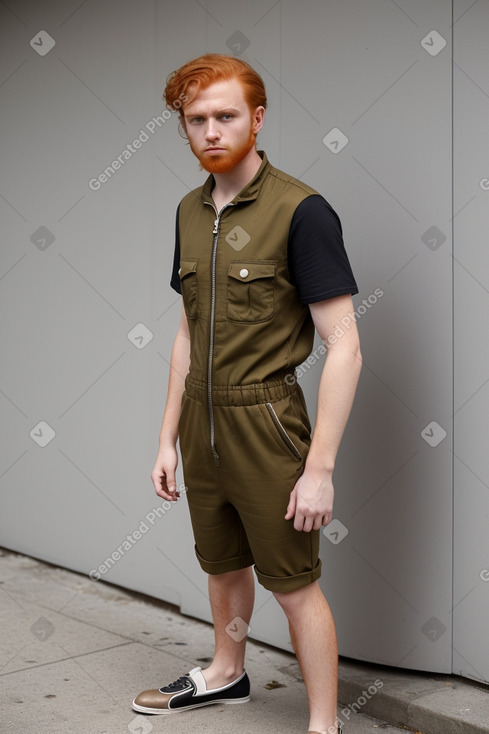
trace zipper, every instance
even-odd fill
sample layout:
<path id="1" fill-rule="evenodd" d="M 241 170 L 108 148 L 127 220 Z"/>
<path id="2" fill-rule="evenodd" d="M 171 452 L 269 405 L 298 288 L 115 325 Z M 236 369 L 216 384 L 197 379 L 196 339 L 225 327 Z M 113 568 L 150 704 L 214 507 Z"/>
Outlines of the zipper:
<path id="1" fill-rule="evenodd" d="M 212 397 L 212 374 L 214 347 L 215 321 L 216 271 L 217 243 L 218 243 L 220 219 L 223 211 L 230 206 L 235 206 L 231 203 L 226 204 L 218 213 L 214 206 L 209 202 L 203 202 L 213 207 L 216 216 L 212 233 L 214 237 L 213 239 L 211 269 L 211 305 L 209 335 L 208 369 L 207 384 L 208 395 L 207 393 L 210 424 L 210 445 L 216 467 L 220 466 L 219 456 L 215 447 L 215 428 Z"/>
<path id="2" fill-rule="evenodd" d="M 271 402 L 264 403 L 265 404 L 271 417 L 281 436 L 284 442 L 290 449 L 295 456 L 300 460 L 302 459 L 302 455 L 287 432 L 276 413 Z"/>

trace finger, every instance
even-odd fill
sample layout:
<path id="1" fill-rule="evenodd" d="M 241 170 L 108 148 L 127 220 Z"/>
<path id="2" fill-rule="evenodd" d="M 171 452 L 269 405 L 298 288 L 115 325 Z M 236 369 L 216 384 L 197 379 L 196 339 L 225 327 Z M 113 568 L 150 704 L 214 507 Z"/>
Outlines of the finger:
<path id="1" fill-rule="evenodd" d="M 167 491 L 172 495 L 174 496 L 178 496 L 177 490 L 176 487 L 176 483 L 175 476 L 173 475 L 168 474 L 167 476 L 166 474 L 166 480 L 165 482 Z"/>
<path id="2" fill-rule="evenodd" d="M 324 516 L 318 516 L 314 519 L 313 528 L 315 530 L 319 530 L 324 523 L 323 524 L 324 518 Z"/>
<path id="3" fill-rule="evenodd" d="M 300 511 L 296 509 L 294 523 L 294 529 L 298 531 L 302 531 L 303 530 L 305 518 L 304 517 Z"/>
<path id="4" fill-rule="evenodd" d="M 167 476 L 162 472 L 158 474 L 153 473 L 151 477 L 153 482 L 155 493 L 160 497 L 166 500 L 171 501 L 175 501 L 178 494 L 174 490 L 170 493 L 167 483 Z"/>
<path id="5" fill-rule="evenodd" d="M 156 494 L 160 497 L 168 501 L 175 501 L 175 496 L 174 494 L 170 494 L 165 490 L 167 489 L 156 489 Z"/>
<path id="6" fill-rule="evenodd" d="M 170 473 L 164 477 L 164 488 L 168 495 L 171 501 L 176 501 L 180 495 L 177 489 L 175 475 Z"/>
<path id="7" fill-rule="evenodd" d="M 314 520 L 315 522 L 314 518 L 308 517 L 306 517 L 304 521 L 303 528 L 301 529 L 305 532 L 310 532 L 313 528 Z"/>
<path id="8" fill-rule="evenodd" d="M 294 517 L 296 510 L 296 495 L 295 490 L 291 490 L 290 497 L 286 512 L 285 519 L 288 520 L 293 518 L 291 517 Z"/>

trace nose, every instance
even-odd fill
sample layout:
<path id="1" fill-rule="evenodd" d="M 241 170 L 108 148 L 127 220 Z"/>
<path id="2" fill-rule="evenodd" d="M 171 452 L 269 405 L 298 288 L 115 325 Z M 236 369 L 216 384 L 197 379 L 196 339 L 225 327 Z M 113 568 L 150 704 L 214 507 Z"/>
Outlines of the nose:
<path id="1" fill-rule="evenodd" d="M 211 118 L 209 118 L 207 122 L 206 131 L 205 136 L 208 141 L 215 141 L 220 137 L 220 133 L 216 124 L 216 121 Z"/>

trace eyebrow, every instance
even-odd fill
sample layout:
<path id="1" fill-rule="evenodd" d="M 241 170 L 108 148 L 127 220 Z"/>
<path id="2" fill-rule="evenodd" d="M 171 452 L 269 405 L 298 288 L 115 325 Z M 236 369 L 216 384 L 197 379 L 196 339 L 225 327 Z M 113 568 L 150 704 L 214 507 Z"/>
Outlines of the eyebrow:
<path id="1" fill-rule="evenodd" d="M 239 113 L 238 109 L 231 106 L 229 107 L 225 107 L 212 112 L 213 114 L 217 115 L 225 113 L 234 112 Z M 202 116 L 205 112 L 198 109 L 194 111 L 184 112 L 184 116 L 187 117 Z"/>

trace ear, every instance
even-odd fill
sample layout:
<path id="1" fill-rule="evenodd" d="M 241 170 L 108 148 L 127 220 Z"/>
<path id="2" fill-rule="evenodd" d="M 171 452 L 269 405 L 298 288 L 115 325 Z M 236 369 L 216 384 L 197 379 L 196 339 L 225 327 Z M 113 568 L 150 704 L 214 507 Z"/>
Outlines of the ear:
<path id="1" fill-rule="evenodd" d="M 180 136 L 185 139 L 188 139 L 187 131 L 186 128 L 185 119 L 182 113 L 180 113 L 179 116 L 178 131 Z"/>
<path id="2" fill-rule="evenodd" d="M 264 123 L 265 113 L 265 109 L 263 106 L 259 106 L 253 111 L 251 116 L 252 128 L 252 133 L 257 134 L 262 127 Z"/>

